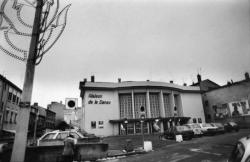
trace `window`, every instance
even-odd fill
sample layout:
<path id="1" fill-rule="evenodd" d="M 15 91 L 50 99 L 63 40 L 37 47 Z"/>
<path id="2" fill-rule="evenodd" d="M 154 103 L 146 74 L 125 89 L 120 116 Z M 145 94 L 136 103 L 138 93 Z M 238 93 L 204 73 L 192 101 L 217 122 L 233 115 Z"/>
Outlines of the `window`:
<path id="1" fill-rule="evenodd" d="M 171 112 L 170 99 L 170 95 L 168 94 L 163 94 L 163 98 L 164 104 L 165 113 L 166 117 L 170 117 L 171 116 Z"/>
<path id="2" fill-rule="evenodd" d="M 100 121 L 98 122 L 99 128 L 103 128 L 104 126 L 104 122 L 102 121 Z"/>
<path id="3" fill-rule="evenodd" d="M 11 101 L 12 97 L 12 92 L 9 92 L 8 97 L 8 101 Z"/>
<path id="4" fill-rule="evenodd" d="M 146 94 L 135 94 L 134 97 L 134 104 L 135 114 L 135 118 L 139 118 L 139 111 L 142 106 L 145 108 L 146 108 Z M 146 109 L 146 113 L 147 115 L 147 111 Z"/>
<path id="5" fill-rule="evenodd" d="M 132 105 L 132 98 L 131 94 L 121 94 L 119 95 L 120 111 L 120 118 L 133 118 Z"/>
<path id="6" fill-rule="evenodd" d="M 3 111 L 4 107 L 4 104 L 1 100 L 0 104 L 1 102 L 0 107 L 1 105 L 0 110 L 1 111 Z"/>
<path id="7" fill-rule="evenodd" d="M 209 103 L 206 99 L 204 103 L 204 104 L 206 107 L 209 106 Z"/>
<path id="8" fill-rule="evenodd" d="M 54 137 L 56 133 L 50 133 L 46 135 L 45 135 L 42 140 L 49 140 L 54 138 L 52 137 Z"/>
<path id="9" fill-rule="evenodd" d="M 9 123 L 12 123 L 12 120 L 13 112 L 11 112 L 10 115 Z"/>
<path id="10" fill-rule="evenodd" d="M 9 110 L 7 110 L 5 116 L 6 114 L 5 118 L 5 122 L 8 122 Z"/>
<path id="11" fill-rule="evenodd" d="M 149 96 L 150 103 L 151 115 L 152 118 L 157 117 L 161 116 L 160 115 L 160 109 L 159 98 L 159 94 L 157 93 L 150 93 Z"/>
<path id="12" fill-rule="evenodd" d="M 19 103 L 19 97 L 17 95 L 16 102 L 17 106 Z"/>
<path id="13" fill-rule="evenodd" d="M 66 132 L 62 133 L 59 133 L 56 138 L 57 139 L 62 139 L 62 140 L 66 138 L 68 135 L 68 133 Z"/>
<path id="14" fill-rule="evenodd" d="M 193 118 L 193 123 L 197 123 L 197 122 L 196 118 Z"/>
<path id="15" fill-rule="evenodd" d="M 16 123 L 17 113 L 15 113 L 14 122 L 15 123 Z"/>
<path id="16" fill-rule="evenodd" d="M 81 138 L 80 137 L 77 133 L 73 132 L 69 133 L 74 136 L 75 139 Z"/>
<path id="17" fill-rule="evenodd" d="M 17 95 L 13 94 L 12 101 L 14 103 L 16 103 L 16 96 Z"/>
<path id="18" fill-rule="evenodd" d="M 91 121 L 91 127 L 92 129 L 96 129 L 96 121 Z"/>
<path id="19" fill-rule="evenodd" d="M 198 118 L 198 123 L 202 123 L 202 119 L 200 118 Z"/>
<path id="20" fill-rule="evenodd" d="M 212 107 L 215 113 L 217 113 L 217 107 L 218 106 L 214 105 Z"/>

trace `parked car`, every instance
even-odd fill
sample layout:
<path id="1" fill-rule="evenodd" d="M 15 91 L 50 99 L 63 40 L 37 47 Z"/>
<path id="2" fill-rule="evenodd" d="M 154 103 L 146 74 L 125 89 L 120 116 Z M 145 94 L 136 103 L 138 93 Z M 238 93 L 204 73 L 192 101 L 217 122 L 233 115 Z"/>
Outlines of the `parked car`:
<path id="1" fill-rule="evenodd" d="M 228 132 L 234 131 L 238 132 L 240 128 L 239 127 L 237 123 L 233 122 L 228 122 L 224 124 L 225 130 Z"/>
<path id="2" fill-rule="evenodd" d="M 217 127 L 217 133 L 221 134 L 225 133 L 225 129 L 223 124 L 221 123 L 210 123 L 214 126 Z"/>
<path id="3" fill-rule="evenodd" d="M 184 140 L 188 139 L 192 139 L 194 137 L 194 133 L 188 126 L 182 125 L 184 126 L 175 126 L 170 128 L 166 131 L 164 133 L 164 137 L 167 138 L 175 139 L 176 137 L 176 135 L 182 135 L 182 137 Z"/>
<path id="4" fill-rule="evenodd" d="M 189 124 L 184 124 L 187 126 L 192 130 L 193 130 L 194 134 L 194 136 L 198 137 L 196 136 L 202 136 L 203 134 L 202 130 L 199 124 L 195 123 L 191 123 Z"/>
<path id="5" fill-rule="evenodd" d="M 250 162 L 250 136 L 246 136 L 248 137 L 244 137 L 239 140 L 236 144 L 232 152 L 228 161 L 229 162 Z"/>
<path id="6" fill-rule="evenodd" d="M 46 133 L 37 140 L 37 146 L 41 146 L 56 145 L 63 145 L 64 143 L 65 138 L 70 134 L 74 136 L 75 142 L 75 143 L 79 143 L 96 142 L 101 142 L 101 138 L 93 135 L 91 137 L 87 137 L 82 134 L 79 132 L 74 130 L 70 130 L 66 131 L 54 130 L 56 131 L 48 132 Z"/>
<path id="7" fill-rule="evenodd" d="M 214 126 L 210 123 L 200 123 L 200 126 L 204 135 L 215 135 L 217 133 L 217 129 L 219 129 L 215 126 Z"/>

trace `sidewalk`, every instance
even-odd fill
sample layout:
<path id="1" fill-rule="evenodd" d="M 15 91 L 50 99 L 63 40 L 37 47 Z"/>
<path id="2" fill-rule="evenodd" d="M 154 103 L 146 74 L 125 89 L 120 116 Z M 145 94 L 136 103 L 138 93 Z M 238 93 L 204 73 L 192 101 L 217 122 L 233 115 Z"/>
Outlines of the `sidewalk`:
<path id="1" fill-rule="evenodd" d="M 115 136 L 105 137 L 103 140 L 103 142 L 109 144 L 109 146 L 108 157 L 127 156 L 127 155 L 140 154 L 145 153 L 145 151 L 138 148 L 142 148 L 142 136 L 140 135 L 128 135 L 126 136 Z M 159 134 L 151 134 L 149 135 L 144 135 L 144 141 L 151 141 L 152 143 L 152 149 L 155 150 L 159 150 L 163 147 L 176 143 L 176 141 L 174 140 L 163 140 L 159 138 Z M 127 140 L 130 140 L 133 148 L 134 148 L 135 151 L 131 152 L 128 152 L 124 151 L 127 144 Z"/>

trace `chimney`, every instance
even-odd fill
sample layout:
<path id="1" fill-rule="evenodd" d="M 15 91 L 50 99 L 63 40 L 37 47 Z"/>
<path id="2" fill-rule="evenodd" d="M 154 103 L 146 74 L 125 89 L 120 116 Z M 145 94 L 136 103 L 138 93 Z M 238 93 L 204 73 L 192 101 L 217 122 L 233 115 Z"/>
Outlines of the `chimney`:
<path id="1" fill-rule="evenodd" d="M 87 78 L 84 78 L 84 82 L 86 83 L 87 82 Z"/>
<path id="2" fill-rule="evenodd" d="M 121 78 L 118 78 L 118 83 L 121 83 Z"/>
<path id="3" fill-rule="evenodd" d="M 198 83 L 200 83 L 202 81 L 201 76 L 200 74 L 197 75 Z"/>
<path id="4" fill-rule="evenodd" d="M 171 79 L 170 83 L 174 83 L 173 79 L 172 81 Z"/>
<path id="5" fill-rule="evenodd" d="M 36 101 L 34 104 L 35 107 L 38 107 L 38 103 Z"/>
<path id="6" fill-rule="evenodd" d="M 249 73 L 247 71 L 245 74 L 245 80 L 250 80 Z"/>
<path id="7" fill-rule="evenodd" d="M 95 78 L 93 74 L 91 77 L 91 82 L 95 82 Z"/>

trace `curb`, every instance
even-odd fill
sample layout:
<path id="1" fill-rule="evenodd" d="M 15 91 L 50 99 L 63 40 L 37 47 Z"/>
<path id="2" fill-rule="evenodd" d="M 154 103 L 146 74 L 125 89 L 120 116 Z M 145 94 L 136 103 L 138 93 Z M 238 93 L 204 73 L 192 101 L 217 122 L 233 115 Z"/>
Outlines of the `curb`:
<path id="1" fill-rule="evenodd" d="M 108 157 L 112 157 L 125 156 L 133 155 L 138 154 L 144 154 L 148 152 L 144 151 L 135 151 L 133 152 L 129 152 L 117 154 L 111 155 L 106 156 Z"/>

